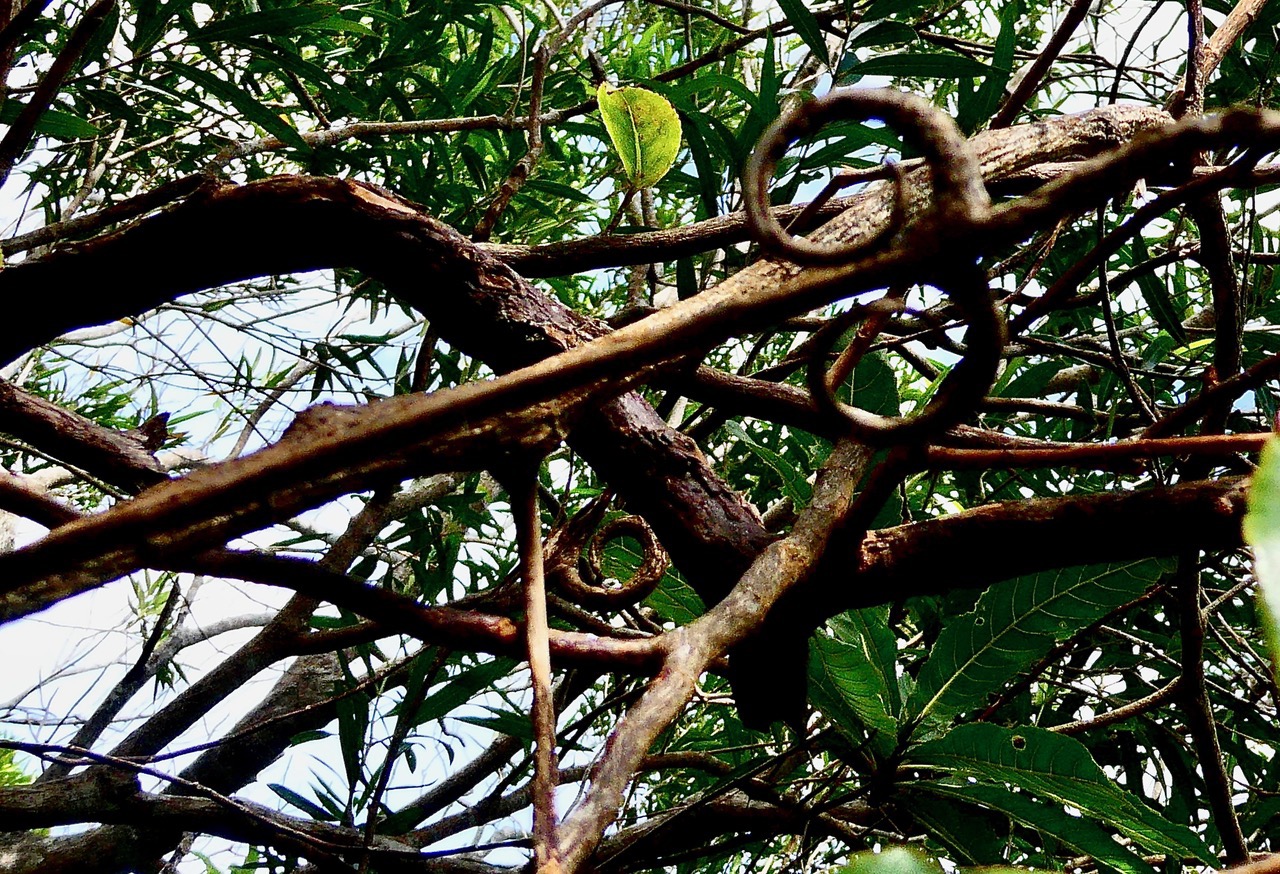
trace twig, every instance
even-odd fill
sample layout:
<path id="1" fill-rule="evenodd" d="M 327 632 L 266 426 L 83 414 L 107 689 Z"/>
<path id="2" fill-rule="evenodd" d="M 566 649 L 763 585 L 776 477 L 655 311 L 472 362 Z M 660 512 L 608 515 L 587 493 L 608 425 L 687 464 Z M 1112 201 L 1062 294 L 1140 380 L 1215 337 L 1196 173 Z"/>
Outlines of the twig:
<path id="1" fill-rule="evenodd" d="M 1181 688 L 1183 681 L 1182 677 L 1177 677 L 1164 686 L 1150 694 L 1086 720 L 1080 720 L 1053 726 L 1049 730 L 1060 734 L 1075 735 L 1110 726 L 1150 711 L 1171 698 Z"/>
<path id="2" fill-rule="evenodd" d="M 527 151 L 511 171 L 473 231 L 472 239 L 478 242 L 488 241 L 498 221 L 514 197 L 524 185 L 537 163 L 543 150 L 543 133 L 540 117 L 548 59 L 548 47 L 544 45 L 535 49 L 530 92 L 530 102 L 528 118 Z"/>
<path id="3" fill-rule="evenodd" d="M 868 456 L 864 447 L 842 440 L 833 450 L 818 477 L 811 505 L 802 513 L 791 534 L 766 548 L 726 598 L 693 623 L 670 633 L 665 666 L 640 699 L 619 722 L 591 773 L 591 786 L 561 829 L 561 863 L 569 873 L 584 867 L 606 827 L 615 819 L 625 790 L 655 738 L 681 710 L 696 690 L 697 678 L 718 655 L 755 630 L 770 607 L 788 590 L 813 572 L 833 533 L 845 523 L 854 505 L 853 496 Z"/>
<path id="4" fill-rule="evenodd" d="M 12 54 L 18 43 L 30 30 L 44 10 L 50 5 L 51 0 L 29 0 L 0 30 L 0 83 L 7 82 L 12 60 Z"/>
<path id="5" fill-rule="evenodd" d="M 1098 466 L 1103 468 L 1133 464 L 1133 460 L 1166 456 L 1225 456 L 1257 452 L 1274 437 L 1270 434 L 1234 434 L 1171 438 L 1148 438 L 1104 444 L 1090 443 L 1041 448 L 960 449 L 941 447 L 929 447 L 926 464 L 930 469 L 977 470 L 1071 466 Z"/>
<path id="6" fill-rule="evenodd" d="M 132 219 L 186 196 L 211 181 L 210 177 L 200 174 L 191 174 L 161 185 L 153 189 L 90 214 L 46 225 L 37 229 L 0 242 L 0 252 L 5 257 L 72 237 L 87 235 L 102 229 L 111 224 Z"/>
<path id="7" fill-rule="evenodd" d="M 1228 50 L 1247 27 L 1257 19 L 1268 0 L 1239 0 L 1223 22 L 1209 39 L 1200 56 L 1195 80 L 1203 85 L 1218 66 Z M 1172 94 L 1166 103 L 1166 109 L 1176 115 L 1180 115 L 1181 104 L 1186 100 L 1185 85 Z M 1188 77 L 1192 65 L 1188 63 Z"/>

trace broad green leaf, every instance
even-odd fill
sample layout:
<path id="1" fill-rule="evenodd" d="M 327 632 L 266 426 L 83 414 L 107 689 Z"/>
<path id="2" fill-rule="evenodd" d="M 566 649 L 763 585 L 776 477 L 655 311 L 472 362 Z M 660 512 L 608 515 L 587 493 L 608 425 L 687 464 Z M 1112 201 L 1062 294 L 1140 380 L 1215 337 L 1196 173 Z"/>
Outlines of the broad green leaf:
<path id="1" fill-rule="evenodd" d="M 835 870 L 845 874 L 942 874 L 942 868 L 937 860 L 915 849 L 899 846 L 885 848 L 880 852 L 867 851 L 854 854 L 846 865 Z"/>
<path id="2" fill-rule="evenodd" d="M 673 164 L 680 147 L 681 127 L 679 118 L 671 104 L 662 96 L 642 88 L 627 87 L 617 89 L 602 83 L 597 95 L 605 127 L 622 161 L 629 185 L 635 190 L 651 187 L 664 177 Z"/>
<path id="3" fill-rule="evenodd" d="M 897 744 L 898 723 L 894 716 L 897 705 L 897 682 L 892 655 L 887 659 L 883 647 L 887 635 L 889 647 L 894 647 L 892 636 L 873 607 L 847 614 L 834 623 L 831 636 L 821 631 L 813 635 L 810 640 L 809 687 L 811 700 L 852 743 L 861 742 L 860 726 L 870 736 L 872 748 L 881 755 L 888 755 Z"/>
<path id="4" fill-rule="evenodd" d="M 1268 621 L 1266 625 L 1272 653 L 1280 652 L 1280 642 L 1277 638 L 1277 632 L 1280 628 L 1280 442 L 1273 438 L 1263 449 L 1259 465 L 1252 478 L 1247 499 L 1247 511 L 1243 521 L 1244 539 L 1253 547 L 1255 575 L 1260 587 L 1260 594 Z"/>
<path id="5" fill-rule="evenodd" d="M 1005 861 L 1004 851 L 1005 835 L 998 833 L 993 826 L 994 815 L 978 808 L 931 792 L 928 783 L 905 788 L 894 800 L 894 806 L 906 812 L 936 841 L 949 851 L 956 862 L 968 866 L 989 866 Z"/>
<path id="6" fill-rule="evenodd" d="M 1026 794 L 1012 792 L 1002 786 L 966 782 L 953 784 L 929 783 L 918 784 L 919 795 L 930 792 L 954 805 L 957 801 L 970 802 L 1000 813 L 1015 822 L 1049 836 L 1075 851 L 1091 857 L 1103 870 L 1123 874 L 1151 874 L 1152 866 L 1113 839 L 1108 832 L 1089 819 L 1067 813 L 1062 805 L 1033 799 Z M 912 813 L 917 813 L 916 805 L 925 799 L 917 796 L 912 798 Z M 962 830 L 966 822 L 971 824 L 967 818 L 958 824 Z"/>
<path id="7" fill-rule="evenodd" d="M 176 62 L 168 62 L 169 66 L 177 73 L 209 94 L 230 104 L 244 114 L 246 119 L 257 124 L 284 143 L 306 150 L 310 148 L 291 124 L 234 83 L 221 79 L 206 70 Z"/>
<path id="8" fill-rule="evenodd" d="M 817 20 L 807 7 L 804 0 L 778 0 L 778 5 L 796 32 L 819 60 L 829 66 L 830 59 L 825 40 Z"/>
<path id="9" fill-rule="evenodd" d="M 937 78 L 985 78 L 993 72 L 992 68 L 978 61 L 959 55 L 932 53 L 916 53 L 904 52 L 895 54 L 878 56 L 852 65 L 842 73 L 840 80 L 842 84 L 850 77 L 859 77 L 871 75 L 902 76 L 920 79 Z"/>
<path id="10" fill-rule="evenodd" d="M 679 626 L 687 624 L 706 612 L 705 604 L 692 587 L 674 572 L 669 571 L 663 578 L 656 589 L 645 599 L 644 604 L 655 611 L 662 620 L 672 622 Z"/>
<path id="11" fill-rule="evenodd" d="M 865 654 L 866 659 L 879 678 L 878 682 L 887 690 L 885 699 L 889 712 L 896 715 L 901 710 L 901 698 L 898 691 L 897 662 L 898 650 L 896 636 L 888 625 L 889 609 L 886 605 L 852 610 L 832 618 L 828 623 L 835 639 L 858 646 Z"/>
<path id="12" fill-rule="evenodd" d="M 84 119 L 70 113 L 54 109 L 48 109 L 39 118 L 35 127 L 36 133 L 66 141 L 71 140 L 92 138 L 99 133 L 98 128 Z M 7 98 L 0 107 L 0 124 L 13 125 L 26 104 Z"/>
<path id="13" fill-rule="evenodd" d="M 1073 738 L 1029 726 L 1011 729 L 988 723 L 975 723 L 956 727 L 943 738 L 920 745 L 908 754 L 905 766 L 926 765 L 947 771 L 959 779 L 973 778 L 986 783 L 1015 787 L 1043 799 L 1072 807 L 1088 818 L 1108 825 L 1147 852 L 1197 858 L 1212 865 L 1215 856 L 1187 827 L 1169 822 L 1135 796 L 1123 790 L 1097 766 L 1086 747 Z"/>
<path id="14" fill-rule="evenodd" d="M 900 414 L 900 399 L 897 380 L 892 368 L 881 352 L 873 352 L 864 356 L 855 369 L 847 399 L 848 403 L 875 414 L 892 416 Z"/>
<path id="15" fill-rule="evenodd" d="M 953 618 L 943 629 L 920 675 L 907 709 L 914 716 L 937 724 L 984 703 L 987 696 L 999 690 L 1009 679 L 1049 651 L 1056 640 L 1064 639 L 1145 591 L 1168 569 L 1168 561 L 1150 560 L 1049 570 L 1000 583 L 985 591 L 973 611 Z"/>

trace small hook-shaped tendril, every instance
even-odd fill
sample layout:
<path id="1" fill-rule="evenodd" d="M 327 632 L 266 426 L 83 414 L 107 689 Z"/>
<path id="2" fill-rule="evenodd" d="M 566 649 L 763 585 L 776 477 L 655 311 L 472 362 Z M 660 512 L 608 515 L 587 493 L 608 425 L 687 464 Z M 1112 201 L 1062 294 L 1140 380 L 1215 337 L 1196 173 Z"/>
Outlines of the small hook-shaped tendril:
<path id="1" fill-rule="evenodd" d="M 752 235 L 769 253 L 802 264 L 843 264 L 854 260 L 885 239 L 886 234 L 900 231 L 905 220 L 906 202 L 903 173 L 895 171 L 892 177 L 896 195 L 893 219 L 888 229 L 872 238 L 838 246 L 819 243 L 789 234 L 773 214 L 767 189 L 780 160 L 791 145 L 831 121 L 881 119 L 921 153 L 932 172 L 932 208 L 939 226 L 958 221 L 967 226 L 984 218 L 990 205 L 976 156 L 952 120 L 923 98 L 890 89 L 839 88 L 806 102 L 780 118 L 765 132 L 743 171 L 745 211 Z"/>
<path id="2" fill-rule="evenodd" d="M 625 516 L 610 520 L 597 530 L 612 496 L 606 493 L 586 506 L 549 538 L 547 576 L 550 583 L 570 601 L 589 608 L 614 610 L 635 604 L 647 597 L 658 585 L 670 564 L 667 554 L 648 525 L 640 516 Z M 585 546 L 587 561 L 593 576 L 602 579 L 606 576 L 601 570 L 604 547 L 609 541 L 624 536 L 631 536 L 641 542 L 643 560 L 630 579 L 617 588 L 605 588 L 583 581 L 577 565 Z"/>
<path id="3" fill-rule="evenodd" d="M 744 194 L 749 225 L 756 240 L 770 253 L 802 264 L 834 265 L 851 263 L 893 235 L 904 234 L 910 198 L 900 167 L 892 174 L 895 198 L 890 226 L 873 237 L 836 247 L 787 234 L 771 211 L 767 187 L 779 161 L 791 144 L 830 121 L 881 119 L 921 153 L 931 173 L 932 203 L 911 229 L 913 236 L 905 240 L 939 263 L 921 264 L 921 278 L 944 292 L 969 323 L 965 338 L 967 350 L 926 406 L 911 416 L 881 416 L 838 402 L 825 369 L 826 356 L 851 323 L 841 318 L 817 342 L 807 377 L 817 408 L 840 421 L 855 438 L 874 445 L 919 442 L 959 422 L 979 404 L 995 378 L 1005 337 L 1004 321 L 992 297 L 983 271 L 962 251 L 942 255 L 945 238 L 981 222 L 989 212 L 990 204 L 975 155 L 954 122 L 924 99 L 889 89 L 835 89 L 779 119 L 763 136 L 744 173 Z"/>

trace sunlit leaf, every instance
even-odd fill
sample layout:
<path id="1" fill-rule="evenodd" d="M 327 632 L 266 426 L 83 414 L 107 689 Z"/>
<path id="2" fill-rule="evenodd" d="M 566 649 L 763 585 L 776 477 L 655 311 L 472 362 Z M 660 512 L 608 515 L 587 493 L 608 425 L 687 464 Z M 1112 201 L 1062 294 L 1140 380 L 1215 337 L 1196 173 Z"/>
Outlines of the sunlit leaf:
<path id="1" fill-rule="evenodd" d="M 656 93 L 637 87 L 614 88 L 603 83 L 596 93 L 606 129 L 622 161 L 629 185 L 634 189 L 650 188 L 665 176 L 672 166 L 680 147 L 681 127 L 679 117 L 668 100 Z"/>
<path id="2" fill-rule="evenodd" d="M 1280 652 L 1280 639 L 1276 639 L 1280 626 L 1280 442 L 1273 438 L 1263 449 L 1259 465 L 1252 477 L 1247 500 L 1247 511 L 1243 521 L 1244 538 L 1253 547 L 1255 575 L 1259 583 L 1260 597 L 1269 620 L 1267 627 L 1273 653 Z"/>
<path id="3" fill-rule="evenodd" d="M 942 868 L 937 860 L 917 850 L 900 846 L 886 848 L 880 852 L 869 851 L 854 854 L 846 865 L 836 870 L 844 874 L 942 874 Z"/>

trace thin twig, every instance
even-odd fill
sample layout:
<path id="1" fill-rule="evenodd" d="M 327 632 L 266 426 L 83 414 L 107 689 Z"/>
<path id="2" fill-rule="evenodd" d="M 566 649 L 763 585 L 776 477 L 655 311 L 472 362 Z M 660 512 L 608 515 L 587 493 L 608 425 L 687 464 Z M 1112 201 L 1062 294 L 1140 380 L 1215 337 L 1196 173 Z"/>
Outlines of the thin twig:
<path id="1" fill-rule="evenodd" d="M 1093 0 L 1074 0 L 1055 32 L 1015 87 L 1012 93 L 1008 93 L 989 124 L 990 130 L 1009 126 L 1021 111 L 1030 97 L 1038 88 L 1070 38 L 1086 16 Z"/>
<path id="2" fill-rule="evenodd" d="M 1231 781 L 1226 771 L 1204 674 L 1204 616 L 1201 606 L 1201 588 L 1198 552 L 1187 552 L 1180 559 L 1176 579 L 1176 591 L 1179 605 L 1182 679 L 1181 688 L 1186 722 L 1204 781 L 1207 799 L 1229 864 L 1238 864 L 1248 861 L 1249 854 L 1233 804 Z"/>
<path id="3" fill-rule="evenodd" d="M 84 14 L 73 29 L 62 49 L 40 81 L 29 102 L 25 104 L 0 144 L 0 186 L 4 183 L 16 163 L 30 144 L 37 123 L 52 103 L 69 72 L 98 30 L 104 23 L 115 6 L 115 0 L 97 0 Z"/>
<path id="4" fill-rule="evenodd" d="M 488 241 L 497 223 L 514 197 L 520 190 L 531 174 L 543 151 L 543 135 L 540 113 L 548 62 L 548 47 L 541 46 L 535 49 L 530 92 L 530 102 L 528 118 L 527 151 L 513 168 L 473 231 L 472 240 L 479 242 Z"/>
<path id="5" fill-rule="evenodd" d="M 1149 423 L 1157 420 L 1158 416 L 1149 399 L 1138 384 L 1125 358 L 1118 334 L 1110 290 L 1108 286 L 1106 262 L 1104 258 L 1098 269 L 1098 279 L 1101 305 L 1112 364 L 1119 374 L 1128 394 Z M 1105 225 L 1105 210 L 1100 208 L 1097 213 L 1096 230 L 1099 248 L 1103 242 L 1103 229 Z"/>

